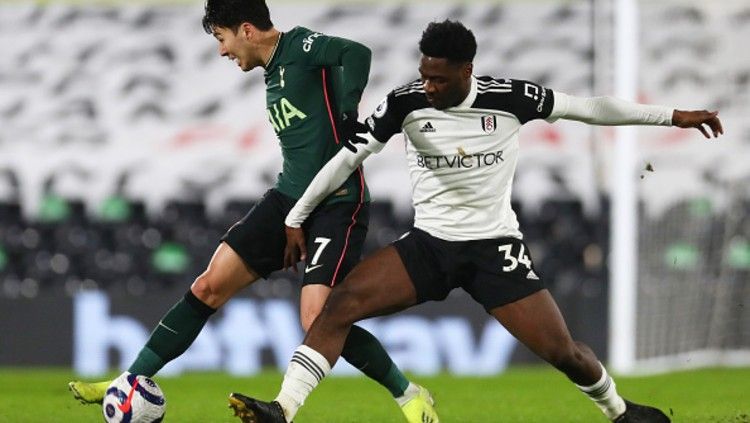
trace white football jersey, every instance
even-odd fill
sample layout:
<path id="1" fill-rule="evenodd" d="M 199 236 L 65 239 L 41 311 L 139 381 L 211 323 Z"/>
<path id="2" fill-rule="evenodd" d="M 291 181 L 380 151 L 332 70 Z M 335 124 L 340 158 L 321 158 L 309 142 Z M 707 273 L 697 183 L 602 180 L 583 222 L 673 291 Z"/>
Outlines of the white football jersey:
<path id="1" fill-rule="evenodd" d="M 403 132 L 406 139 L 406 151 L 412 187 L 415 212 L 414 226 L 444 240 L 458 241 L 506 237 L 522 238 L 516 215 L 511 207 L 511 190 L 519 152 L 519 128 L 532 119 L 549 119 L 555 97 L 553 91 L 531 82 L 487 77 L 472 77 L 469 95 L 460 105 L 442 110 L 435 109 L 427 102 L 421 80 L 416 81 L 393 90 L 366 121 L 371 134 L 378 142 L 367 148 L 372 151 L 380 151 L 386 142 L 396 133 Z"/>

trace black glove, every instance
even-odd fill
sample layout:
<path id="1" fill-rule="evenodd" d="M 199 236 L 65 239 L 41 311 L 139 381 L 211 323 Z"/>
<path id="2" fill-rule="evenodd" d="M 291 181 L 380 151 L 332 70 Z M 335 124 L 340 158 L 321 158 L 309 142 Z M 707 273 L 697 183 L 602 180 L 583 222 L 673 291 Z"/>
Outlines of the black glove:
<path id="1" fill-rule="evenodd" d="M 340 135 L 344 147 L 355 153 L 357 152 L 357 147 L 353 144 L 366 144 L 369 142 L 365 139 L 357 134 L 363 134 L 368 132 L 367 126 L 357 120 L 357 112 L 343 112 L 340 127 L 341 132 Z"/>

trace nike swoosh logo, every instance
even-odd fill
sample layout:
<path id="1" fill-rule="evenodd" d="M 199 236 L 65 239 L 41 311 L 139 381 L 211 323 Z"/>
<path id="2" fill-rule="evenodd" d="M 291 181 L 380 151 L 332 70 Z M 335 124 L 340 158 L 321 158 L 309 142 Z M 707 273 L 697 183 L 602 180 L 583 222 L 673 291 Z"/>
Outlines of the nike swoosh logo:
<path id="1" fill-rule="evenodd" d="M 132 386 L 128 394 L 127 400 L 126 400 L 124 404 L 118 404 L 118 407 L 122 412 L 127 414 L 130 411 L 132 399 L 138 385 L 138 380 L 139 379 L 135 378 Z"/>
<path id="2" fill-rule="evenodd" d="M 177 335 L 178 333 L 178 332 L 171 328 L 165 325 L 160 321 L 159 324 L 159 326 L 161 326 L 168 330 L 169 331 Z"/>
<path id="3" fill-rule="evenodd" d="M 308 273 L 318 268 L 324 266 L 322 265 L 315 265 L 311 266 L 307 266 L 305 269 L 305 273 Z"/>

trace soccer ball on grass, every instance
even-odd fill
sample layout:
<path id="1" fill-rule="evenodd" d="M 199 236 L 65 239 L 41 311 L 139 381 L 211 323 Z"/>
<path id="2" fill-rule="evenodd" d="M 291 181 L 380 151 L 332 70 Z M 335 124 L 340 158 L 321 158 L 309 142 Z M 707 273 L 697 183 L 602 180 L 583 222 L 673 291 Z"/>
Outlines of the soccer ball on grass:
<path id="1" fill-rule="evenodd" d="M 142 375 L 137 375 L 125 372 L 113 381 L 108 387 L 102 404 L 104 420 L 109 423 L 161 423 L 166 410 L 166 402 L 164 394 L 158 385 L 151 379 Z"/>

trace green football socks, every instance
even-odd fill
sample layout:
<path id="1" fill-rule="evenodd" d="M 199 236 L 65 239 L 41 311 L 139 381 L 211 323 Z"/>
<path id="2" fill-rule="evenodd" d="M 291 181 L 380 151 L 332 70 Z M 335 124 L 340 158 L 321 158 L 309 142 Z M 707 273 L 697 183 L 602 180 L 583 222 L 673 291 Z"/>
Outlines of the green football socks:
<path id="1" fill-rule="evenodd" d="M 162 319 L 152 333 L 148 341 L 129 368 L 128 372 L 152 377 L 165 365 L 185 352 L 196 338 L 209 318 L 216 310 L 208 306 L 196 297 L 189 289 L 184 297 L 173 306 Z"/>
<path id="2" fill-rule="evenodd" d="M 352 365 L 361 371 L 367 376 L 376 381 L 388 389 L 394 397 L 401 397 L 409 385 L 409 381 L 401 372 L 380 343 L 374 336 L 364 329 L 355 325 L 351 330 L 345 342 L 341 356 Z"/>
<path id="3" fill-rule="evenodd" d="M 188 291 L 165 315 L 151 334 L 150 338 L 128 370 L 131 373 L 152 377 L 165 365 L 185 352 L 201 331 L 208 319 L 216 310 L 209 307 Z M 394 363 L 378 340 L 370 333 L 358 326 L 353 326 L 346 340 L 341 356 L 369 377 L 387 388 L 395 398 L 401 396 L 410 383 Z"/>

